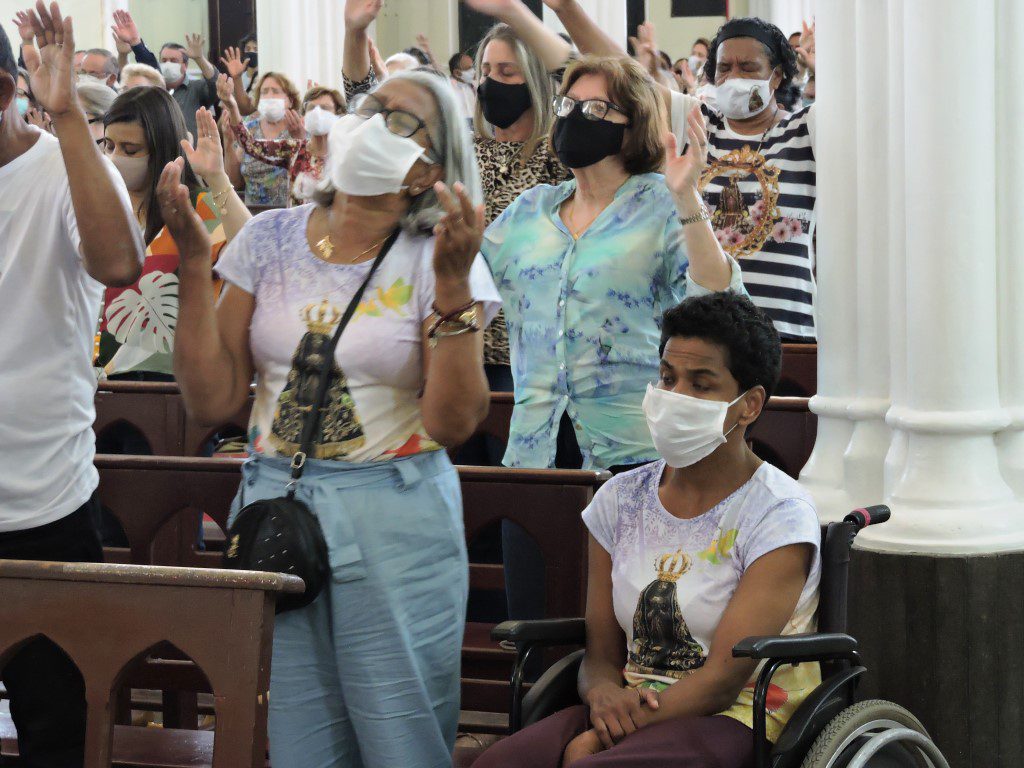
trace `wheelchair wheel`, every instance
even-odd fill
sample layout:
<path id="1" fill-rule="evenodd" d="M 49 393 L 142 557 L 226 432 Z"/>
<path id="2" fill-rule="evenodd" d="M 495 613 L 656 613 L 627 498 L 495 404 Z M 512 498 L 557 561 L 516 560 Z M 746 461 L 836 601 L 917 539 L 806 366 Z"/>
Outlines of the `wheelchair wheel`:
<path id="1" fill-rule="evenodd" d="M 868 700 L 849 707 L 838 714 L 817 737 L 800 768 L 844 768 L 850 764 L 872 736 L 896 729 L 908 729 L 927 738 L 927 731 L 917 718 L 904 708 L 885 700 Z M 871 756 L 867 763 L 870 768 L 927 768 L 935 764 L 923 757 L 920 749 L 913 745 L 897 741 L 887 745 Z"/>

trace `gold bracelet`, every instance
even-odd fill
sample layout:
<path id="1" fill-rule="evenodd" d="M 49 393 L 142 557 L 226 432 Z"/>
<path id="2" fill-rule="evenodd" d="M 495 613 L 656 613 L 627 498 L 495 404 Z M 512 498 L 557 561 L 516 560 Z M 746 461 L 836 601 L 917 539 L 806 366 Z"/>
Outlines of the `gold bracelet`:
<path id="1" fill-rule="evenodd" d="M 211 188 L 210 192 L 214 202 L 222 212 L 226 207 L 226 200 L 232 189 L 230 186 L 219 193 L 213 191 Z"/>

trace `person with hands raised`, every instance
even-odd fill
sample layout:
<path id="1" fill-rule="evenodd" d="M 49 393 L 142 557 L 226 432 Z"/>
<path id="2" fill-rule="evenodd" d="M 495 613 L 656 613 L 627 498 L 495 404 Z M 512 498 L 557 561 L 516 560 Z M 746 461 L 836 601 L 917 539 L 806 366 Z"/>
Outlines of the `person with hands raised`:
<path id="1" fill-rule="evenodd" d="M 17 17 L 28 83 L 23 86 L 52 120 L 52 136 L 22 119 L 16 56 L 4 29 L 0 26 L 0 299 L 4 320 L 0 341 L 0 395 L 5 407 L 0 423 L 0 559 L 99 563 L 104 557 L 96 525 L 99 513 L 93 424 L 96 381 L 90 354 L 104 286 L 126 286 L 138 278 L 144 248 L 122 179 L 97 148 L 76 95 L 74 66 L 75 26 L 56 4 L 38 4 Z M 86 718 L 85 690 L 81 674 L 67 656 L 48 639 L 35 638 L 6 658 L 0 673 L 10 702 L 21 762 L 36 767 L 83 765 Z"/>
<path id="2" fill-rule="evenodd" d="M 220 62 L 231 79 L 233 87 L 233 94 L 241 116 L 248 116 L 257 110 L 249 92 L 256 83 L 256 79 L 250 79 L 248 83 L 244 82 L 247 76 L 252 78 L 256 71 L 250 64 L 250 60 L 236 47 L 230 47 L 225 50 Z M 222 103 L 224 98 L 221 94 Z"/>
<path id="3" fill-rule="evenodd" d="M 302 420 L 319 370 L 318 356 L 349 306 L 355 311 L 334 352 L 323 422 L 296 492 L 321 520 L 334 577 L 310 606 L 278 615 L 275 628 L 269 718 L 270 754 L 274 766 L 304 768 L 313 754 L 322 765 L 450 767 L 459 714 L 460 659 L 468 586 L 458 477 L 444 449 L 464 442 L 487 412 L 489 396 L 483 369 L 481 330 L 497 311 L 498 293 L 479 251 L 483 228 L 482 202 L 472 150 L 453 93 L 441 77 L 425 72 L 403 72 L 351 103 L 351 111 L 331 127 L 326 170 L 313 204 L 262 213 L 250 221 L 217 262 L 216 272 L 227 282 L 219 303 L 215 303 L 209 252 L 196 219 L 189 212 L 184 222 L 199 245 L 182 263 L 175 371 L 190 416 L 201 423 L 219 423 L 246 402 L 254 375 L 258 386 L 248 433 L 250 458 L 235 507 L 282 494 L 301 441 Z M 166 204 L 181 213 L 185 197 L 168 170 Z M 367 284 L 358 306 L 351 301 L 362 284 Z"/>

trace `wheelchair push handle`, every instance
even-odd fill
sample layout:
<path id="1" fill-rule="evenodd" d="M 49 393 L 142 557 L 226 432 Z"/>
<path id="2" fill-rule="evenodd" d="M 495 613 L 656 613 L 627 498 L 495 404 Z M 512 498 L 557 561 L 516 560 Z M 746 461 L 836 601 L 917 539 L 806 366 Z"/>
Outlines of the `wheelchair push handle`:
<path id="1" fill-rule="evenodd" d="M 852 523 L 860 530 L 870 525 L 880 524 L 888 521 L 891 515 L 891 511 L 889 507 L 885 505 L 876 505 L 855 510 L 847 515 L 843 521 Z"/>

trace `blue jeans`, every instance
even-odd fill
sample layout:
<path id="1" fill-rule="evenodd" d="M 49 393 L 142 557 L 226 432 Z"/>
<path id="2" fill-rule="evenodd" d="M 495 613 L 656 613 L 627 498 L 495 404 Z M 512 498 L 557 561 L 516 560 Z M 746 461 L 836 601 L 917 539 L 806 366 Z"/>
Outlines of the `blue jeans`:
<path id="1" fill-rule="evenodd" d="M 274 768 L 380 768 L 398 766 L 450 768 L 459 712 L 460 662 L 468 587 L 468 574 L 459 479 L 444 451 L 438 451 L 386 462 L 356 465 L 337 461 L 308 461 L 297 493 L 318 516 L 327 542 L 333 579 L 311 606 L 277 616 L 272 662 L 269 716 L 270 755 Z M 246 463 L 235 508 L 259 499 L 282 496 L 288 479 L 288 461 L 258 457 Z"/>

